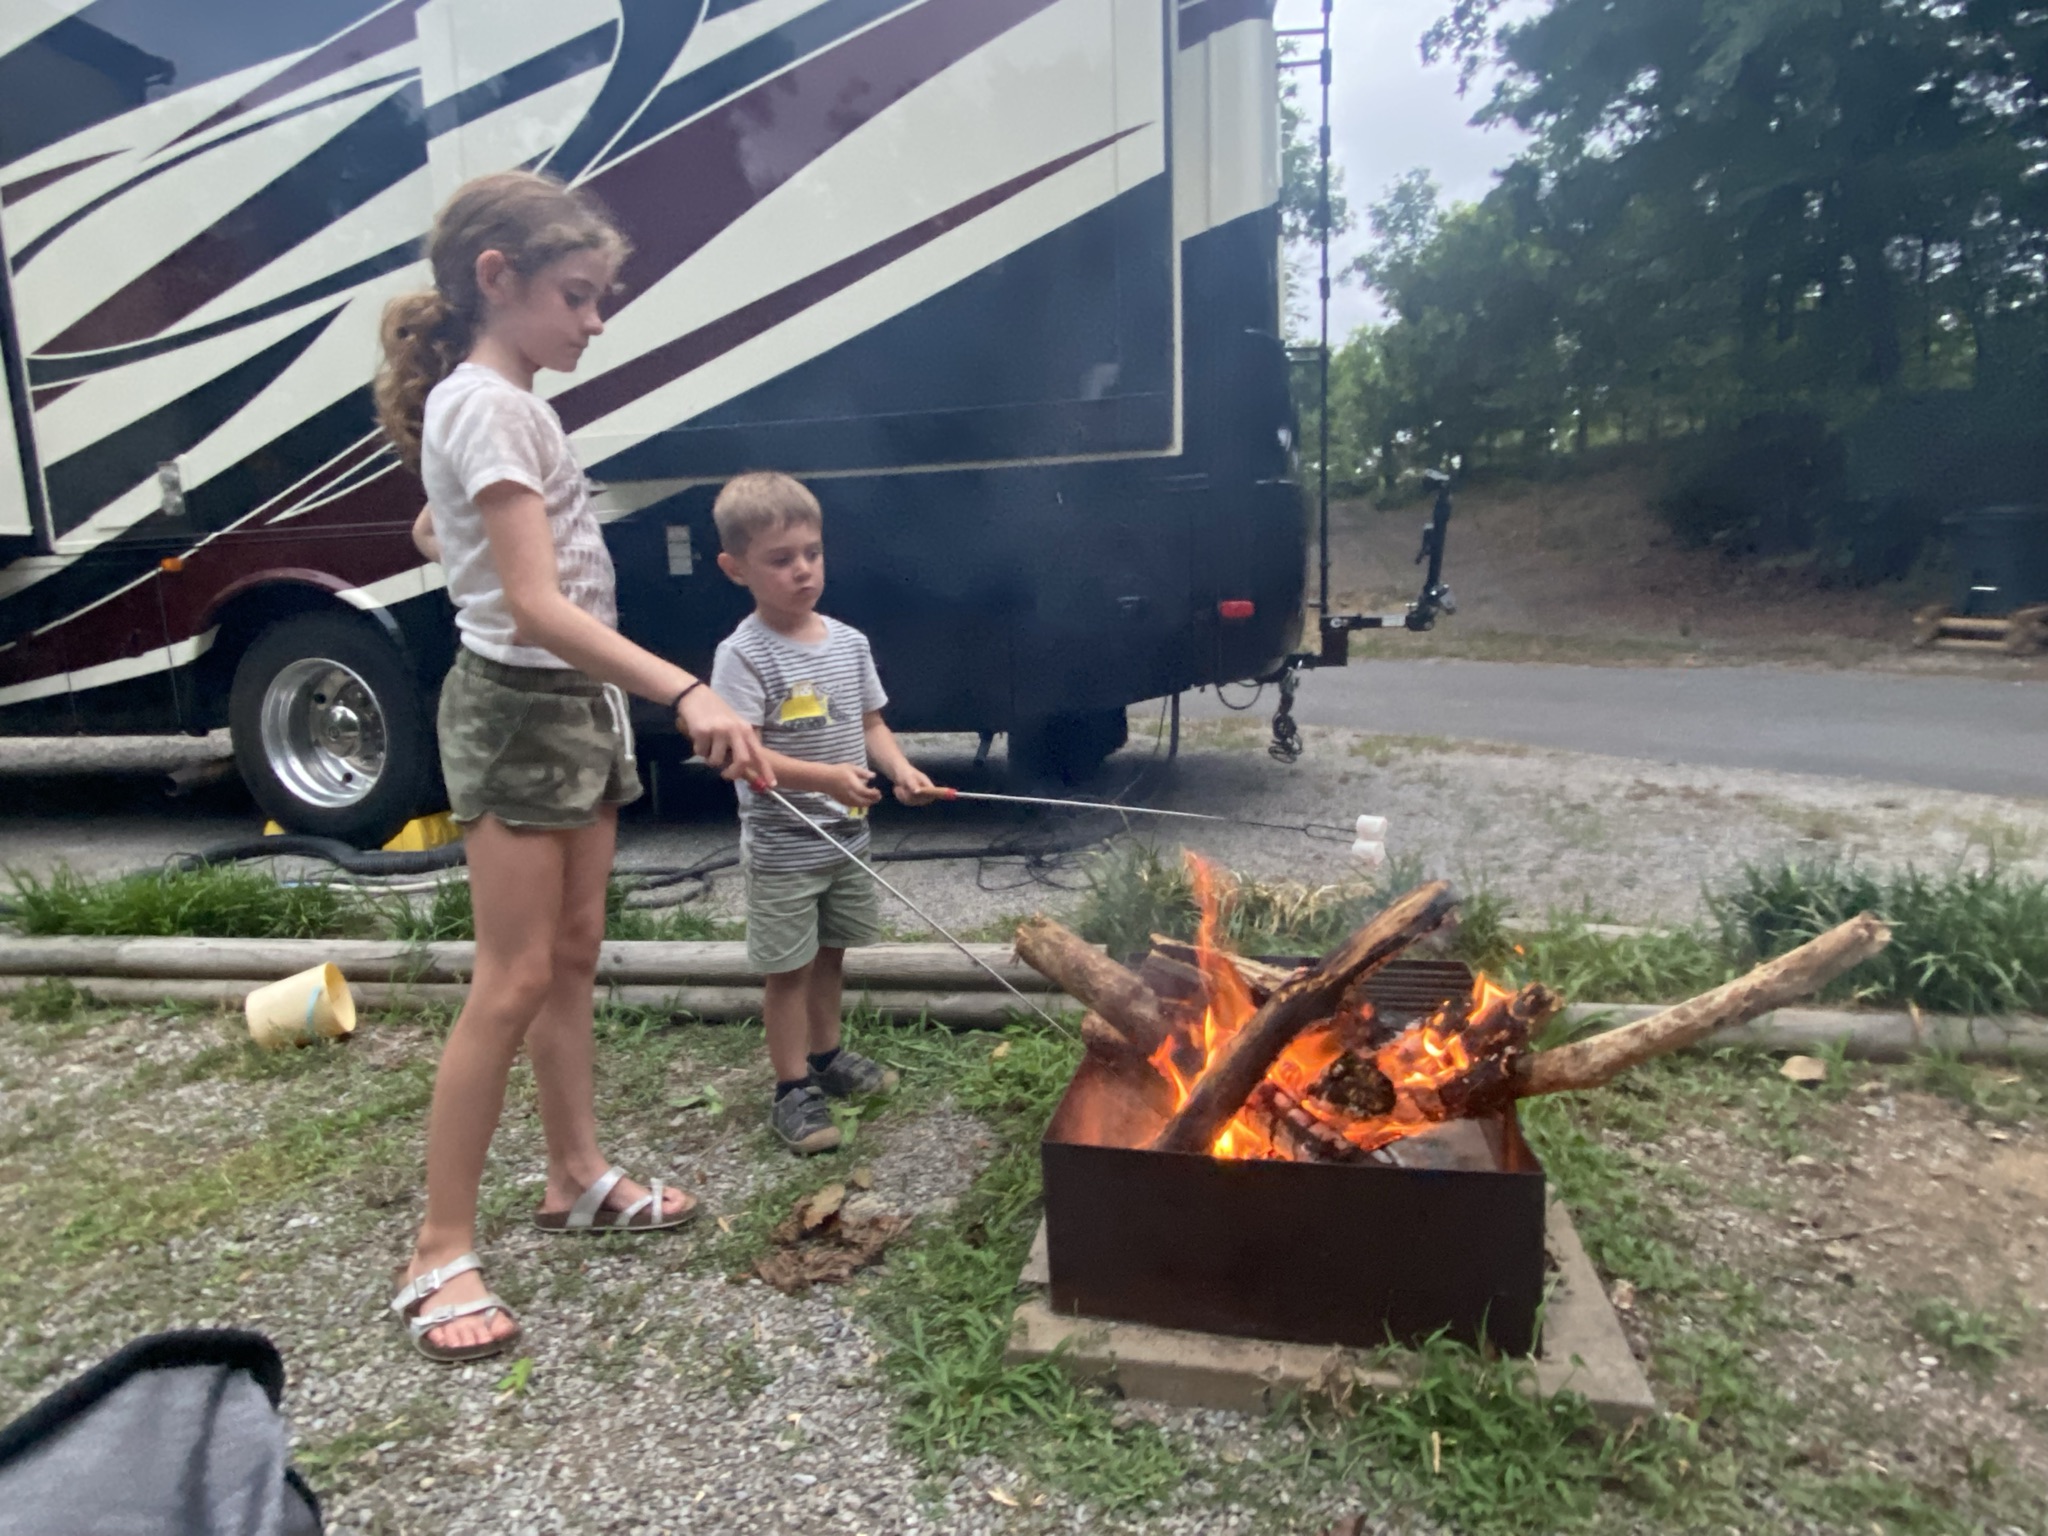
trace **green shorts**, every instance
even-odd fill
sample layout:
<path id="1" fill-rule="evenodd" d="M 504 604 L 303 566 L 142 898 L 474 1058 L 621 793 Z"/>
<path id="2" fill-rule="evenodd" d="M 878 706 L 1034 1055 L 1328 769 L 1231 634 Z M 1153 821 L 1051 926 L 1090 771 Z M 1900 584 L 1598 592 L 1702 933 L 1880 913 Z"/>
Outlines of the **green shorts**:
<path id="1" fill-rule="evenodd" d="M 624 805 L 642 793 L 624 699 L 577 670 L 510 666 L 462 648 L 442 687 L 437 718 L 442 769 L 453 818 L 465 824 L 489 813 L 511 827 L 563 830 L 594 825 L 601 805 Z"/>
<path id="2" fill-rule="evenodd" d="M 765 974 L 778 974 L 807 966 L 821 947 L 850 948 L 875 943 L 880 935 L 879 901 L 871 877 L 851 862 L 843 859 L 821 869 L 787 872 L 745 871 L 748 963 Z"/>

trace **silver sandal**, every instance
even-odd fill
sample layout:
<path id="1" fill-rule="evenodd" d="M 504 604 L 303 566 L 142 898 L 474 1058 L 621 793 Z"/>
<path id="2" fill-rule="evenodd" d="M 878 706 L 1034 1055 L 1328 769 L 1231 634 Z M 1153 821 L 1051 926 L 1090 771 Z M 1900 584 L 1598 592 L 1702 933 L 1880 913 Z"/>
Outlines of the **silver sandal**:
<path id="1" fill-rule="evenodd" d="M 506 1352 L 521 1339 L 522 1331 L 513 1313 L 492 1293 L 471 1302 L 450 1304 L 429 1311 L 413 1312 L 460 1274 L 481 1270 L 477 1256 L 470 1251 L 405 1283 L 388 1305 L 406 1325 L 412 1343 L 425 1357 L 445 1364 L 481 1359 Z M 450 1346 L 436 1345 L 425 1336 L 435 1329 L 459 1318 L 492 1311 L 500 1312 L 514 1323 L 513 1333 L 474 1345 Z"/>
<path id="2" fill-rule="evenodd" d="M 543 1231 L 578 1234 L 616 1232 L 640 1233 L 672 1229 L 686 1224 L 699 1214 L 700 1202 L 685 1194 L 690 1203 L 674 1216 L 664 1215 L 664 1182 L 658 1178 L 650 1182 L 650 1192 L 624 1209 L 603 1209 L 603 1202 L 618 1183 L 627 1176 L 624 1169 L 615 1165 L 584 1191 L 567 1212 L 536 1212 L 533 1223 Z"/>

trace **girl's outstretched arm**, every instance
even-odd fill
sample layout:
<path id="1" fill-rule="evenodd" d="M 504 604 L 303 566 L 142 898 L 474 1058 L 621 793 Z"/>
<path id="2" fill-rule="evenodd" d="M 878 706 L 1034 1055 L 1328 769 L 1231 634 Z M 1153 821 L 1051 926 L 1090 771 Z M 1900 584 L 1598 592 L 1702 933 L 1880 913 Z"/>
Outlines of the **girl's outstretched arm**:
<path id="1" fill-rule="evenodd" d="M 694 674 L 649 652 L 574 605 L 561 591 L 544 501 L 537 491 L 503 480 L 476 494 L 492 556 L 521 642 L 543 648 L 592 677 L 662 704 L 689 690 L 677 708 L 677 727 L 689 737 L 696 752 L 729 779 L 774 783 L 774 774 L 756 732 Z"/>

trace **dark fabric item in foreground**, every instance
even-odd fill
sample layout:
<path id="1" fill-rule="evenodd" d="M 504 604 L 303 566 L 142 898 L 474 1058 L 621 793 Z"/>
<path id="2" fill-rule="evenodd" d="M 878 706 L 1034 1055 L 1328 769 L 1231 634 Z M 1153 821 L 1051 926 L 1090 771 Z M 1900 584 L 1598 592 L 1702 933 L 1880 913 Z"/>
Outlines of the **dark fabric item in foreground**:
<path id="1" fill-rule="evenodd" d="M 284 1383 L 283 1361 L 268 1338 L 237 1330 L 188 1330 L 139 1338 L 0 1429 L 0 1536 L 316 1536 L 323 1528 L 317 1500 L 289 1464 L 287 1430 L 279 1410 Z"/>

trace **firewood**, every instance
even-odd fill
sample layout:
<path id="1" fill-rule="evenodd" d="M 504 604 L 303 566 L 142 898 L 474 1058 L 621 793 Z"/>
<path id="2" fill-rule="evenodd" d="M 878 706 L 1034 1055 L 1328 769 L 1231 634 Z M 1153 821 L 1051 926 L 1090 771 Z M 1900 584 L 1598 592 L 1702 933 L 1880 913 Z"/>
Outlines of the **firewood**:
<path id="1" fill-rule="evenodd" d="M 1221 955 L 1238 973 L 1255 1003 L 1261 1003 L 1295 972 L 1286 968 L 1232 954 Z M 1195 946 L 1155 933 L 1151 939 L 1150 957 L 1199 972 L 1199 952 Z"/>
<path id="2" fill-rule="evenodd" d="M 1357 1162 L 1365 1155 L 1332 1126 L 1325 1124 L 1277 1083 L 1268 1080 L 1259 1084 L 1248 1098 L 1242 1115 L 1290 1160 L 1314 1162 Z"/>
<path id="3" fill-rule="evenodd" d="M 1137 1051 L 1126 1038 L 1093 1012 L 1083 1016 L 1081 1028 L 1084 1046 L 1096 1062 L 1162 1120 L 1171 1115 L 1175 1106 L 1175 1093 L 1155 1066 Z"/>
<path id="4" fill-rule="evenodd" d="M 1891 930 L 1874 915 L 1866 911 L 1785 955 L 1766 962 L 1728 984 L 1629 1025 L 1566 1046 L 1526 1055 L 1515 1063 L 1513 1091 L 1519 1097 L 1602 1086 L 1629 1067 L 1693 1044 L 1720 1029 L 1740 1024 L 1820 990 L 1838 976 L 1880 952 L 1890 942 Z"/>
<path id="5" fill-rule="evenodd" d="M 1283 982 L 1212 1060 L 1183 1105 L 1151 1145 L 1161 1151 L 1206 1152 L 1296 1034 L 1324 1016 L 1353 980 L 1382 966 L 1415 941 L 1442 926 L 1455 912 L 1456 899 L 1446 882 L 1433 882 L 1408 893 L 1385 909 L 1312 968 Z"/>
<path id="6" fill-rule="evenodd" d="M 1026 920 L 1017 930 L 1016 955 L 1087 1007 L 1123 1037 L 1139 1055 L 1149 1057 L 1171 1032 L 1157 998 L 1136 975 L 1055 921 L 1040 916 Z"/>
<path id="7" fill-rule="evenodd" d="M 1373 1118 L 1391 1112 L 1397 1102 L 1393 1086 L 1370 1058 L 1348 1049 L 1322 1073 L 1306 1091 L 1306 1097 L 1330 1105 L 1334 1110 L 1359 1119 Z"/>
<path id="8" fill-rule="evenodd" d="M 1197 1014 L 1206 1004 L 1208 985 L 1203 973 L 1197 965 L 1163 955 L 1155 949 L 1145 956 L 1138 973 L 1142 981 L 1164 1004 Z"/>

